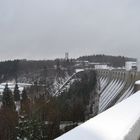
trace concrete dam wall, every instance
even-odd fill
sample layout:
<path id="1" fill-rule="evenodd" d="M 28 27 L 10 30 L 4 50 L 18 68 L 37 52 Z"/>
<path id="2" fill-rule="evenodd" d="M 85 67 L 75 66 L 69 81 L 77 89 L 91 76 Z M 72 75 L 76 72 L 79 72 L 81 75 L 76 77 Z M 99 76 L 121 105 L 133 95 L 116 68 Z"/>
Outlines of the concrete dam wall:
<path id="1" fill-rule="evenodd" d="M 134 86 L 135 82 L 136 81 L 140 79 L 140 72 L 133 71 L 117 70 L 97 70 L 98 77 L 99 93 L 99 113 L 103 112 L 104 111 L 114 105 L 120 102 L 128 97 L 133 94 L 134 94 L 135 90 Z"/>

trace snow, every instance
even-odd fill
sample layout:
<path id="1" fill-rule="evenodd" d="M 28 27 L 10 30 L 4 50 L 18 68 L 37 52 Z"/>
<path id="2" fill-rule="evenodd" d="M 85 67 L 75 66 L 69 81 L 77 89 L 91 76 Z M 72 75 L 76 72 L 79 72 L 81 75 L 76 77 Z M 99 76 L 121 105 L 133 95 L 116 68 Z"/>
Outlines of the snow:
<path id="1" fill-rule="evenodd" d="M 139 109 L 140 103 L 140 91 L 126 99 L 114 106 L 102 113 L 93 118 L 81 125 L 72 130 L 56 139 L 57 140 L 137 140 L 140 135 L 140 107 Z"/>
<path id="2" fill-rule="evenodd" d="M 8 84 L 8 86 L 14 86 L 16 84 L 13 82 L 8 82 L 6 83 L 1 83 L 0 85 L 2 86 L 6 86 L 4 85 Z M 25 83 L 16 83 L 20 86 L 31 86 L 33 84 Z"/>
<path id="3" fill-rule="evenodd" d="M 140 85 L 140 80 L 139 80 L 135 82 L 136 85 Z"/>
<path id="4" fill-rule="evenodd" d="M 0 93 L 2 93 L 4 89 L 6 84 L 8 84 L 8 87 L 13 91 L 14 91 L 15 85 L 14 81 L 13 83 L 11 82 L 7 82 L 9 83 L 1 83 L 0 86 Z M 33 84 L 25 83 L 17 83 L 19 87 L 19 90 L 22 91 L 24 87 L 28 87 L 32 85 Z"/>
<path id="5" fill-rule="evenodd" d="M 83 72 L 85 70 L 83 69 L 76 69 L 76 73 Z"/>

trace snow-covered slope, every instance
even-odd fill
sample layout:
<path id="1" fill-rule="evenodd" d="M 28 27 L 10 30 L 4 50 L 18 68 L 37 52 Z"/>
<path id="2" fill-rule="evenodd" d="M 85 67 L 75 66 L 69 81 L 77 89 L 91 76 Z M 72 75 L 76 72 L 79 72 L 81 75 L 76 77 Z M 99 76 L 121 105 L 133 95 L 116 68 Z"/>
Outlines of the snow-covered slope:
<path id="1" fill-rule="evenodd" d="M 93 118 L 81 125 L 72 130 L 56 139 L 57 140 L 138 140 L 140 133 L 140 91 L 133 95 L 114 106 L 102 113 Z"/>
<path id="2" fill-rule="evenodd" d="M 19 87 L 19 90 L 22 91 L 24 87 L 28 87 L 32 85 L 33 84 L 25 83 L 17 83 Z M 7 83 L 9 88 L 13 91 L 15 87 L 15 83 L 13 82 L 14 83 L 9 82 Z M 1 83 L 0 86 L 0 95 L 2 93 L 5 87 L 6 83 Z"/>

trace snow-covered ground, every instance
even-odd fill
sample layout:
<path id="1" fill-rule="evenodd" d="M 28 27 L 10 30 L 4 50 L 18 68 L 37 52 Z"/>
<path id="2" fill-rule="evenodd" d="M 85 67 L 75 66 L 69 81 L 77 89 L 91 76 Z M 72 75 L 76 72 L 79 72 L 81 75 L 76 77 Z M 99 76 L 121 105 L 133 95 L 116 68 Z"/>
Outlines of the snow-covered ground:
<path id="1" fill-rule="evenodd" d="M 140 133 L 140 91 L 133 95 L 114 106 L 102 113 L 93 118 L 81 125 L 72 130 L 56 139 L 57 140 L 138 140 Z"/>
<path id="2" fill-rule="evenodd" d="M 25 83 L 17 83 L 19 87 L 19 90 L 22 91 L 24 87 L 28 87 L 32 85 L 33 84 Z M 13 82 L 9 82 L 7 83 L 9 88 L 13 91 L 15 87 L 15 83 Z M 0 95 L 2 93 L 5 87 L 6 83 L 1 83 L 0 86 Z"/>

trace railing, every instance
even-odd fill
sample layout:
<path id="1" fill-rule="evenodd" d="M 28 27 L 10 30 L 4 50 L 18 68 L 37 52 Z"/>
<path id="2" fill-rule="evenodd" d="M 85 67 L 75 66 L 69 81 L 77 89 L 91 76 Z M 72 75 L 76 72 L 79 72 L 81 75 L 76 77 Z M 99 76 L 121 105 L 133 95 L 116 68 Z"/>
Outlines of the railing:
<path id="1" fill-rule="evenodd" d="M 107 110 L 79 126 L 65 134 L 56 139 L 57 140 L 138 140 L 140 136 L 139 130 L 140 128 L 140 107 L 139 109 L 140 103 L 140 91 L 130 97 Z"/>

